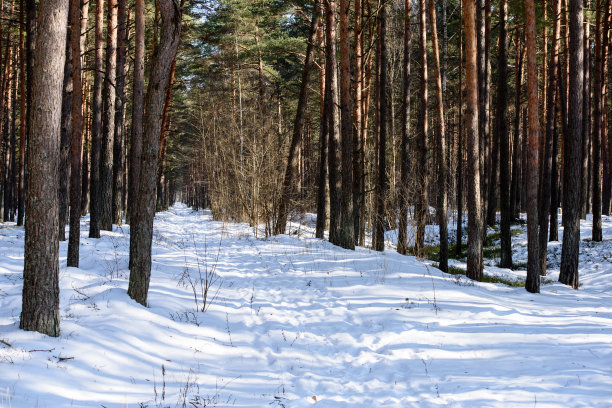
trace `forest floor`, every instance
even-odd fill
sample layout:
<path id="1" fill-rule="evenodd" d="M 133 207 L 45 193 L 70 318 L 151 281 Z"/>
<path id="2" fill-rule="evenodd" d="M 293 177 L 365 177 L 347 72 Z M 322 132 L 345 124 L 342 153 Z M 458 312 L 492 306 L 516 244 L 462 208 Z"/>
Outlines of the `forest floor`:
<path id="1" fill-rule="evenodd" d="M 309 224 L 292 224 L 289 235 L 258 239 L 249 225 L 213 222 L 209 213 L 179 205 L 156 215 L 149 307 L 142 307 L 127 297 L 128 274 L 129 226 L 119 227 L 96 240 L 87 238 L 89 219 L 82 219 L 81 268 L 66 268 L 66 243 L 61 244 L 60 275 L 61 337 L 52 338 L 18 329 L 21 301 L 24 230 L 6 222 L 0 229 L 0 408 L 42 407 L 308 407 L 610 407 L 612 395 L 612 218 L 604 218 L 604 243 L 589 242 L 590 221 L 581 223 L 580 291 L 557 283 L 560 243 L 549 247 L 549 272 L 540 294 L 528 294 L 524 288 L 497 283 L 475 283 L 460 275 L 444 274 L 430 264 L 395 253 L 390 233 L 387 253 L 378 253 L 362 247 L 350 252 L 314 238 Z M 513 248 L 517 271 L 501 270 L 490 260 L 485 273 L 519 281 L 525 277 L 520 267 L 526 257 L 526 238 L 523 231 L 516 231 Z M 462 259 L 451 261 L 455 268 L 462 268 Z M 435 244 L 435 229 L 430 229 L 430 243 Z"/>

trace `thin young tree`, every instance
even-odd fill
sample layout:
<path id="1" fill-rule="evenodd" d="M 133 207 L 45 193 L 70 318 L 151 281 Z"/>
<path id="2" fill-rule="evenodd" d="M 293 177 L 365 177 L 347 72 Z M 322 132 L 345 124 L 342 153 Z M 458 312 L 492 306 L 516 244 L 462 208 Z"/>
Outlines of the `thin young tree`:
<path id="1" fill-rule="evenodd" d="M 549 222 L 548 217 L 552 201 L 552 196 L 553 142 L 555 130 L 556 112 L 557 71 L 560 34 L 559 20 L 556 13 L 553 16 L 553 36 L 552 40 L 550 62 L 548 66 L 548 82 L 546 85 L 546 125 L 545 136 L 542 141 L 543 147 L 542 151 L 544 155 L 541 164 L 539 208 L 539 243 L 540 273 L 545 276 L 546 272 L 548 229 Z M 560 0 L 553 0 L 555 13 L 560 5 Z"/>
<path id="2" fill-rule="evenodd" d="M 63 72 L 65 60 L 65 48 L 68 7 L 68 0 L 40 0 L 36 32 L 37 36 L 32 87 L 32 104 L 33 102 L 31 137 L 28 144 L 26 219 L 25 226 L 24 275 L 20 329 L 35 331 L 55 337 L 60 335 L 59 284 L 58 199 L 57 185 L 59 154 Z"/>
<path id="3" fill-rule="evenodd" d="M 329 241 L 337 246 L 340 242 L 341 180 L 340 120 L 338 86 L 336 42 L 336 25 L 335 21 L 336 11 L 336 0 L 327 0 L 325 4 L 326 30 L 326 91 L 329 96 L 325 107 L 328 121 L 328 168 L 329 190 L 330 216 Z"/>
<path id="4" fill-rule="evenodd" d="M 436 156 L 438 192 L 436 210 L 438 220 L 440 241 L 439 264 L 439 269 L 445 272 L 448 270 L 448 249 L 447 188 L 446 183 L 447 179 L 446 142 L 446 130 L 444 113 L 443 88 L 440 63 L 435 4 L 434 0 L 428 0 L 429 6 L 429 18 L 432 38 L 433 60 L 434 71 L 436 86 L 436 111 L 437 119 L 435 127 L 436 139 Z"/>
<path id="5" fill-rule="evenodd" d="M 123 153 L 125 141 L 125 122 L 124 124 L 126 95 L 125 96 L 126 74 L 127 36 L 128 32 L 126 0 L 118 0 L 117 7 L 117 41 L 116 74 L 116 83 L 115 87 L 116 95 L 116 107 L 114 115 L 113 161 L 112 190 L 112 222 L 118 225 L 122 224 L 123 204 L 122 198 L 124 187 L 123 183 L 124 157 Z"/>
<path id="6" fill-rule="evenodd" d="M 407 238 L 409 197 L 410 177 L 410 96 L 411 74 L 410 58 L 411 58 L 411 4 L 410 0 L 404 0 L 404 30 L 403 43 L 404 57 L 402 66 L 403 70 L 402 103 L 402 130 L 401 153 L 401 173 L 399 190 L 399 226 L 397 251 L 401 254 L 406 254 L 408 249 Z"/>
<path id="7" fill-rule="evenodd" d="M 102 131 L 100 163 L 100 229 L 108 231 L 112 231 L 112 224 L 113 220 L 112 213 L 113 169 L 113 153 L 115 125 L 116 87 L 117 47 L 117 30 L 118 13 L 117 0 L 108 0 L 107 5 L 107 31 L 105 71 L 103 87 Z"/>
<path id="8" fill-rule="evenodd" d="M 362 19 L 362 0 L 355 0 L 354 5 L 354 59 L 355 63 L 354 68 L 354 79 L 355 77 L 354 92 L 353 116 L 354 120 L 353 129 L 353 210 L 355 241 L 356 245 L 359 241 L 363 220 L 361 216 L 360 200 L 362 195 L 365 195 L 361 188 L 363 176 L 363 165 L 362 155 L 364 143 L 361 130 L 363 121 L 362 108 L 362 99 L 364 76 L 364 53 L 362 45 L 364 37 Z"/>
<path id="9" fill-rule="evenodd" d="M 378 48 L 379 58 L 377 95 L 378 105 L 378 141 L 377 145 L 378 149 L 376 157 L 378 158 L 375 188 L 376 205 L 375 212 L 376 213 L 374 225 L 374 249 L 377 251 L 384 251 L 385 211 L 385 200 L 387 189 L 386 162 L 387 114 L 387 52 L 386 35 L 387 15 L 386 6 L 383 2 L 379 11 L 378 18 Z"/>
<path id="10" fill-rule="evenodd" d="M 341 194 L 340 226 L 338 242 L 342 248 L 355 249 L 355 230 L 353 204 L 353 129 L 351 59 L 350 32 L 350 0 L 340 0 L 339 6 L 340 32 L 340 74 L 341 146 L 341 183 L 342 187 Z"/>
<path id="11" fill-rule="evenodd" d="M 593 120 L 592 127 L 592 190 L 591 194 L 592 200 L 592 215 L 593 219 L 592 234 L 592 240 L 598 242 L 602 240 L 602 142 L 603 128 L 604 106 L 603 102 L 604 98 L 603 91 L 605 78 L 603 70 L 604 66 L 604 54 L 605 46 L 603 43 L 606 36 L 604 26 L 604 21 L 607 16 L 607 12 L 604 13 L 604 7 L 607 7 L 608 3 L 601 0 L 597 0 L 596 5 L 595 46 L 594 76 L 593 81 L 593 109 L 592 116 Z"/>
<path id="12" fill-rule="evenodd" d="M 496 137 L 499 142 L 499 166 L 500 182 L 499 186 L 500 196 L 501 217 L 500 228 L 500 267 L 508 268 L 512 267 L 512 258 L 511 235 L 510 227 L 512 220 L 512 211 L 510 199 L 510 144 L 508 126 L 508 85 L 507 81 L 508 73 L 508 50 L 507 37 L 508 33 L 507 26 L 508 3 L 507 0 L 500 0 L 499 8 L 498 70 L 497 93 L 496 100 L 497 104 L 496 119 Z"/>
<path id="13" fill-rule="evenodd" d="M 314 58 L 315 46 L 317 38 L 317 29 L 319 25 L 319 6 L 315 5 L 314 12 L 311 21 L 310 33 L 306 51 L 306 57 L 303 68 L 297 108 L 294 123 L 292 137 L 283 184 L 282 192 L 279 203 L 278 216 L 275 233 L 278 234 L 284 234 L 285 232 L 290 201 L 295 198 L 296 192 L 295 186 L 297 183 L 299 154 L 298 150 L 302 140 L 302 136 L 308 98 L 308 88 L 312 69 L 314 65 Z"/>
<path id="14" fill-rule="evenodd" d="M 138 182 L 139 178 L 142 147 L 144 87 L 144 62 L 145 40 L 145 7 L 144 0 L 136 0 L 134 20 L 135 24 L 134 48 L 132 106 L 132 115 L 130 147 L 128 194 L 128 216 L 131 220 L 136 216 L 134 204 L 136 201 Z"/>
<path id="15" fill-rule="evenodd" d="M 25 32 L 26 28 L 25 15 L 25 0 L 20 0 L 20 19 L 19 42 L 19 56 L 20 80 L 19 84 L 20 100 L 20 128 L 19 151 L 19 166 L 18 189 L 17 197 L 18 203 L 17 225 L 22 226 L 24 221 L 25 199 L 25 160 L 26 138 L 26 125 L 27 121 L 26 116 L 26 67 Z"/>
<path id="16" fill-rule="evenodd" d="M 79 0 L 71 0 L 70 9 L 70 20 L 72 28 L 70 41 L 72 53 L 72 82 L 73 86 L 72 107 L 71 144 L 70 201 L 70 224 L 68 250 L 67 261 L 67 266 L 79 267 L 80 228 L 81 206 L 81 169 L 83 122 L 82 112 L 83 98 L 82 90 L 81 47 L 81 28 L 80 24 L 81 16 L 81 5 Z"/>
<path id="17" fill-rule="evenodd" d="M 478 75 L 477 52 L 476 23 L 476 0 L 465 0 L 464 6 L 465 41 L 466 61 L 466 100 L 465 123 L 466 127 L 468 175 L 468 195 L 467 199 L 468 211 L 468 233 L 467 266 L 466 276 L 474 280 L 482 281 L 483 267 L 482 254 L 483 244 L 483 223 L 480 181 L 478 113 Z"/>
<path id="18" fill-rule="evenodd" d="M 586 216 L 588 211 L 589 187 L 589 182 L 590 170 L 589 166 L 591 131 L 591 71 L 591 54 L 590 23 L 589 19 L 585 19 L 584 30 L 584 86 L 583 109 L 583 127 L 582 150 L 582 167 L 581 200 L 581 218 L 586 220 Z M 587 1 L 587 9 L 591 3 Z"/>
<path id="19" fill-rule="evenodd" d="M 128 289 L 128 295 L 137 302 L 143 305 L 147 304 L 148 291 L 151 273 L 151 255 L 153 228 L 153 222 L 156 202 L 155 196 L 159 143 L 164 105 L 170 81 L 170 73 L 172 64 L 177 52 L 181 33 L 181 14 L 179 8 L 174 0 L 159 0 L 158 4 L 161 17 L 161 38 L 153 58 L 147 91 L 144 103 L 145 111 L 142 158 L 140 170 L 139 188 L 135 204 L 135 211 L 138 215 L 131 226 L 130 243 L 130 277 Z"/>
<path id="20" fill-rule="evenodd" d="M 580 191 L 581 175 L 582 133 L 582 115 L 584 91 L 584 74 L 583 57 L 584 53 L 583 6 L 582 0 L 569 0 L 569 66 L 570 70 L 569 81 L 569 103 L 574 113 L 568 117 L 568 128 L 564 140 L 563 159 L 564 163 L 563 178 L 563 186 L 565 193 L 563 197 L 563 222 L 564 230 L 559 281 L 576 289 L 579 285 L 578 266 L 580 234 L 580 195 L 570 193 Z"/>
<path id="21" fill-rule="evenodd" d="M 100 171 L 101 149 L 102 117 L 102 100 L 103 60 L 103 22 L 104 0 L 96 0 L 95 41 L 94 72 L 94 80 L 92 100 L 92 120 L 91 139 L 90 202 L 90 223 L 89 238 L 100 238 L 101 195 L 100 190 Z"/>
<path id="22" fill-rule="evenodd" d="M 328 155 L 328 128 L 327 111 L 326 109 L 328 96 L 325 62 L 325 50 L 324 22 L 321 22 L 318 29 L 317 38 L 319 46 L 319 56 L 320 76 L 319 80 L 320 94 L 320 120 L 319 143 L 319 158 L 317 180 L 317 216 L 315 236 L 320 239 L 324 239 L 324 233 L 328 217 L 329 206 L 327 181 L 328 175 L 328 167 L 327 163 Z M 318 5 L 321 16 L 324 12 L 324 8 L 322 0 Z"/>
<path id="23" fill-rule="evenodd" d="M 417 256 L 423 256 L 424 246 L 425 229 L 428 213 L 428 196 L 427 192 L 428 180 L 428 165 L 427 161 L 428 155 L 428 89 L 427 84 L 428 80 L 427 71 L 427 38 L 426 11 L 425 0 L 419 0 L 419 56 L 420 74 L 419 105 L 417 125 L 417 148 L 418 154 L 417 179 L 417 194 L 415 208 L 417 231 L 415 249 Z"/>
<path id="24" fill-rule="evenodd" d="M 71 43 L 72 30 L 69 26 L 67 30 L 65 54 L 66 53 L 63 82 L 62 106 L 60 144 L 60 155 L 58 183 L 59 211 L 59 217 L 58 232 L 60 241 L 66 241 L 65 231 L 68 220 L 69 187 L 70 161 L 70 152 L 72 116 L 71 115 L 73 90 L 72 77 L 72 54 L 70 45 Z"/>

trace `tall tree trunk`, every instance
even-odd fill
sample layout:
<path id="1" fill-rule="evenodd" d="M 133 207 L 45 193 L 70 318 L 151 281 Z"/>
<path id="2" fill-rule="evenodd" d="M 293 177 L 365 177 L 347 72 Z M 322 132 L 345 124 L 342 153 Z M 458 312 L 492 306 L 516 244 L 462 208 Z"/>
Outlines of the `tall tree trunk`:
<path id="1" fill-rule="evenodd" d="M 555 120 L 554 124 L 553 139 L 553 144 L 551 180 L 551 196 L 550 217 L 550 221 L 549 242 L 558 241 L 558 226 L 559 188 L 559 167 L 558 163 L 559 159 L 559 145 L 560 143 L 559 128 L 557 121 Z M 558 116 L 559 106 L 556 102 L 555 107 L 556 112 L 555 115 Z M 557 102 L 559 98 L 557 94 Z"/>
<path id="2" fill-rule="evenodd" d="M 72 129 L 71 131 L 72 119 L 71 114 L 73 93 L 72 74 L 72 54 L 70 46 L 70 39 L 72 35 L 72 30 L 68 26 L 67 31 L 65 52 L 66 54 L 63 83 L 63 90 L 61 122 L 60 151 L 59 175 L 58 186 L 59 208 L 59 217 L 58 232 L 60 241 L 65 241 L 65 229 L 68 222 L 68 209 L 69 195 L 70 159 L 70 148 Z M 71 0 L 69 2 L 76 1 Z"/>
<path id="3" fill-rule="evenodd" d="M 26 207 L 27 217 L 25 226 L 24 277 L 20 328 L 39 332 L 56 337 L 60 335 L 59 282 L 58 202 L 57 188 L 63 71 L 65 60 L 65 47 L 68 6 L 68 0 L 40 0 L 40 11 L 37 24 L 38 39 L 36 46 L 34 73 L 32 85 L 32 99 L 33 103 L 31 137 L 28 144 L 27 194 Z"/>
<path id="4" fill-rule="evenodd" d="M 80 226 L 81 206 L 81 167 L 83 124 L 82 109 L 83 102 L 81 70 L 81 29 L 80 25 L 81 17 L 81 5 L 79 0 L 71 0 L 70 11 L 70 18 L 71 26 L 74 28 L 71 33 L 72 69 L 73 97 L 72 96 L 71 155 L 71 165 L 70 206 L 70 224 L 68 250 L 67 261 L 67 266 L 79 267 Z"/>
<path id="5" fill-rule="evenodd" d="M 507 81 L 508 73 L 507 67 L 508 63 L 507 24 L 508 3 L 507 0 L 500 0 L 499 7 L 499 34 L 498 57 L 498 66 L 496 128 L 496 138 L 499 142 L 500 201 L 501 207 L 500 238 L 501 240 L 500 267 L 508 268 L 512 267 L 512 258 L 511 235 L 510 227 L 512 220 L 512 211 L 510 199 L 510 149 L 507 112 L 508 108 L 508 85 Z"/>
<path id="6" fill-rule="evenodd" d="M 483 269 L 482 253 L 483 243 L 483 226 L 481 192 L 480 184 L 478 110 L 478 74 L 476 20 L 476 0 L 466 0 L 464 10 L 466 61 L 466 88 L 467 92 L 466 109 L 467 150 L 468 176 L 468 195 L 467 199 L 468 211 L 468 233 L 467 266 L 466 276 L 474 280 L 482 281 Z"/>
<path id="7" fill-rule="evenodd" d="M 489 52 L 490 46 L 490 0 L 478 0 L 477 20 L 478 32 L 477 42 L 478 52 L 478 68 L 479 128 L 480 148 L 479 153 L 481 186 L 481 198 L 483 201 L 482 209 L 483 223 L 486 223 L 486 218 L 488 205 L 488 172 L 490 168 L 489 157 L 489 144 L 490 130 L 489 126 L 490 70 Z M 486 226 L 484 226 L 482 232 L 486 237 Z"/>
<path id="8" fill-rule="evenodd" d="M 553 94 L 547 96 L 553 99 L 548 102 L 547 135 L 547 140 L 550 136 L 552 145 L 550 183 L 550 199 L 548 211 L 550 215 L 550 224 L 549 241 L 558 241 L 558 188 L 559 184 L 558 179 L 558 159 L 559 141 L 557 124 L 558 110 L 558 70 L 559 60 L 558 55 L 560 48 L 560 19 L 561 7 L 560 0 L 553 0 L 554 7 L 553 11 L 553 31 L 551 56 L 551 60 L 549 68 L 549 86 L 555 89 L 547 91 Z M 544 208 L 540 211 L 544 212 L 548 210 Z M 541 240 L 539 245 L 543 245 Z"/>
<path id="9" fill-rule="evenodd" d="M 447 193 L 446 184 L 447 180 L 446 143 L 446 131 L 443 100 L 443 88 L 439 52 L 436 16 L 435 5 L 434 0 L 429 0 L 429 17 L 432 37 L 433 61 L 436 86 L 437 121 L 436 126 L 436 136 L 437 144 L 436 155 L 438 192 L 436 210 L 438 221 L 440 242 L 439 265 L 439 269 L 445 272 L 448 272 L 448 246 Z"/>
<path id="10" fill-rule="evenodd" d="M 387 113 L 387 52 L 386 35 L 387 15 L 386 6 L 384 3 L 379 10 L 378 20 L 379 28 L 378 37 L 380 53 L 379 79 L 377 88 L 379 103 L 378 126 L 379 130 L 378 135 L 378 149 L 377 156 L 378 160 L 377 179 L 375 187 L 376 195 L 376 213 L 374 226 L 375 244 L 374 250 L 379 251 L 384 251 L 385 213 L 385 201 L 388 189 L 388 184 L 386 172 L 386 149 L 387 127 L 388 116 Z"/>
<path id="11" fill-rule="evenodd" d="M 399 216 L 398 239 L 397 251 L 401 254 L 406 255 L 408 247 L 407 239 L 410 173 L 410 100 L 411 68 L 410 64 L 412 35 L 411 32 L 411 7 L 410 0 L 404 0 L 404 28 L 403 49 L 404 53 L 403 66 L 403 76 L 402 99 L 403 106 L 402 113 L 402 128 L 401 153 L 401 175 L 398 188 L 399 200 Z"/>
<path id="12" fill-rule="evenodd" d="M 353 103 L 351 92 L 352 85 L 351 70 L 350 23 L 349 19 L 350 9 L 350 0 L 340 0 L 340 92 L 341 124 L 341 182 L 342 188 L 341 192 L 340 225 L 338 240 L 340 246 L 347 249 L 355 249 L 355 237 L 353 203 L 353 126 L 352 107 Z"/>
<path id="13" fill-rule="evenodd" d="M 26 4 L 26 35 L 25 44 L 26 48 L 25 52 L 26 56 L 26 80 L 27 84 L 26 91 L 26 150 L 24 160 L 24 173 L 27 168 L 28 154 L 28 149 L 27 145 L 31 134 L 32 106 L 32 88 L 34 72 L 34 63 L 35 45 L 36 31 L 37 9 L 36 0 L 25 0 Z M 25 208 L 25 199 L 27 192 L 27 175 L 24 175 L 24 210 Z"/>
<path id="14" fill-rule="evenodd" d="M 610 215 L 611 191 L 610 180 L 610 153 L 608 149 L 609 144 L 612 145 L 609 141 L 608 114 L 608 95 L 607 88 L 609 76 L 609 59 L 608 55 L 610 34 L 610 1 L 607 0 L 605 4 L 605 16 L 603 24 L 602 43 L 602 96 L 602 135 L 601 139 L 602 171 L 602 215 Z"/>
<path id="15" fill-rule="evenodd" d="M 520 215 L 520 210 L 521 170 L 521 158 L 522 156 L 520 126 L 521 98 L 522 71 L 523 57 L 520 27 L 517 27 L 516 41 L 515 76 L 515 101 L 514 106 L 515 110 L 514 115 L 514 130 L 512 148 L 512 176 L 510 197 L 512 216 L 514 219 L 518 219 Z"/>
<path id="16" fill-rule="evenodd" d="M 526 31 L 527 75 L 528 115 L 528 129 L 527 138 L 528 142 L 527 162 L 527 200 L 529 204 L 527 211 L 528 255 L 527 276 L 525 287 L 528 292 L 539 293 L 540 287 L 540 273 L 538 227 L 539 229 L 538 212 L 539 145 L 538 85 L 536 42 L 535 0 L 525 0 Z"/>
<path id="17" fill-rule="evenodd" d="M 122 225 L 122 215 L 123 209 L 122 200 L 122 196 L 124 188 L 123 181 L 123 163 L 124 159 L 123 152 L 124 148 L 125 130 L 124 120 L 125 116 L 125 103 L 126 99 L 125 90 L 126 57 L 128 44 L 127 39 L 128 30 L 127 19 L 126 0 L 118 0 L 117 15 L 117 46 L 116 69 L 116 103 L 114 115 L 114 129 L 109 131 L 114 132 L 113 153 L 112 192 L 112 222 L 118 225 Z"/>
<path id="18" fill-rule="evenodd" d="M 583 42 L 583 7 L 582 0 L 569 0 L 570 15 L 569 24 L 569 66 L 570 70 L 569 81 L 569 104 L 574 112 L 568 119 L 568 131 L 565 135 L 563 154 L 564 165 L 563 178 L 563 224 L 564 228 L 562 254 L 559 281 L 577 289 L 579 284 L 578 267 L 580 232 L 580 198 L 578 194 L 568 193 L 579 191 L 581 178 L 582 128 L 582 115 L 584 91 Z"/>
<path id="19" fill-rule="evenodd" d="M 425 228 L 429 211 L 427 194 L 428 178 L 428 169 L 427 165 L 428 149 L 428 115 L 427 108 L 428 104 L 427 73 L 427 46 L 426 15 L 425 0 L 419 0 L 419 41 L 420 75 L 419 104 L 419 108 L 417 126 L 417 146 L 418 154 L 417 179 L 417 194 L 415 208 L 417 231 L 415 247 L 416 253 L 419 257 L 423 256 L 424 246 Z"/>
<path id="20" fill-rule="evenodd" d="M 327 160 L 328 156 L 328 123 L 326 106 L 328 105 L 328 95 L 326 87 L 326 70 L 324 62 L 325 54 L 323 50 L 325 48 L 324 39 L 324 26 L 322 22 L 319 27 L 317 35 L 319 47 L 319 56 L 320 76 L 319 87 L 320 85 L 320 108 L 321 112 L 319 142 L 319 162 L 317 180 L 317 219 L 315 236 L 320 239 L 324 239 L 324 233 L 327 221 L 327 215 L 329 210 L 328 193 L 328 186 L 327 182 L 328 176 L 327 170 L 328 170 Z M 320 15 L 324 12 L 322 0 L 318 5 Z"/>
<path id="21" fill-rule="evenodd" d="M 137 195 L 137 187 L 139 178 L 142 148 L 143 120 L 144 82 L 144 62 L 145 40 L 145 7 L 144 0 L 136 0 L 135 17 L 134 16 L 135 27 L 134 73 L 132 99 L 132 126 L 130 144 L 129 174 L 128 215 L 130 219 L 134 214 Z"/>
<path id="22" fill-rule="evenodd" d="M 353 129 L 353 211 L 355 243 L 359 243 L 360 232 L 363 221 L 361 217 L 360 200 L 361 195 L 366 193 L 361 188 L 361 181 L 363 177 L 363 163 L 362 159 L 363 141 L 361 129 L 362 127 L 362 100 L 363 84 L 364 80 L 363 75 L 363 49 L 362 44 L 364 35 L 362 31 L 362 0 L 355 0 L 354 7 L 354 21 L 355 71 L 354 99 L 353 110 L 353 114 L 354 120 Z"/>
<path id="23" fill-rule="evenodd" d="M 552 156 L 554 132 L 554 123 L 556 119 L 556 106 L 555 102 L 557 86 L 556 81 L 556 75 L 558 60 L 558 53 L 560 37 L 560 29 L 558 19 L 555 12 L 553 27 L 553 39 L 550 63 L 548 67 L 548 84 L 546 84 L 546 131 L 545 136 L 541 142 L 543 155 L 540 167 L 540 179 L 539 208 L 538 212 L 539 218 L 539 245 L 540 275 L 546 276 L 546 269 L 548 233 L 548 227 L 549 223 L 548 216 L 551 204 L 551 188 L 552 166 L 553 156 Z M 555 11 L 560 10 L 560 0 L 553 0 L 555 7 Z"/>
<path id="24" fill-rule="evenodd" d="M 596 7 L 595 50 L 593 94 L 593 104 L 592 149 L 592 170 L 593 174 L 592 187 L 592 213 L 593 217 L 592 238 L 593 241 L 602 241 L 601 203 L 602 185 L 601 181 L 602 171 L 601 151 L 602 145 L 601 141 L 603 130 L 603 83 L 605 80 L 603 77 L 604 40 L 603 13 L 603 0 L 597 0 Z"/>
<path id="25" fill-rule="evenodd" d="M 456 257 L 461 257 L 462 252 L 463 218 L 463 188 L 464 150 L 463 127 L 463 96 L 464 92 L 463 79 L 463 25 L 460 25 L 459 30 L 460 35 L 458 40 L 460 52 L 459 73 L 459 117 L 458 124 L 457 147 L 457 171 L 456 176 L 457 180 L 456 185 L 457 219 L 456 236 Z M 463 20 L 463 0 L 460 0 L 460 19 Z"/>
<path id="26" fill-rule="evenodd" d="M 155 205 L 156 174 L 158 163 L 159 139 L 165 99 L 170 81 L 170 70 L 178 49 L 181 29 L 181 15 L 177 4 L 171 0 L 159 0 L 158 3 L 162 19 L 161 36 L 160 43 L 153 58 L 145 102 L 145 111 L 146 117 L 144 122 L 143 145 L 139 187 L 131 229 L 130 240 L 130 278 L 128 290 L 128 295 L 138 303 L 146 306 L 151 270 L 151 255 L 153 224 Z"/>
<path id="27" fill-rule="evenodd" d="M 275 234 L 284 234 L 285 232 L 290 201 L 296 198 L 296 189 L 298 170 L 298 150 L 302 141 L 302 135 L 307 104 L 308 102 L 308 89 L 311 71 L 314 64 L 314 57 L 315 45 L 317 38 L 317 28 L 319 24 L 319 8 L 317 5 L 311 23 L 309 39 L 306 52 L 306 57 L 302 74 L 301 83 L 296 114 L 294 122 L 293 133 L 287 163 L 279 205 L 278 213 L 278 217 L 275 230 Z"/>
<path id="28" fill-rule="evenodd" d="M 113 189 L 113 156 L 115 123 L 116 91 L 117 45 L 117 23 L 118 19 L 117 0 L 108 0 L 107 5 L 107 31 L 106 54 L 106 63 L 103 89 L 102 130 L 100 165 L 100 229 L 108 231 L 112 231 L 112 225 L 113 221 L 112 206 L 113 199 L 112 195 Z"/>
<path id="29" fill-rule="evenodd" d="M 329 140 L 328 145 L 328 162 L 329 184 L 330 210 L 330 218 L 329 241 L 335 245 L 339 245 L 340 240 L 341 180 L 340 122 L 337 70 L 336 47 L 336 29 L 335 25 L 336 5 L 335 0 L 330 0 L 325 2 L 326 14 L 326 91 L 329 95 L 326 106 L 328 123 Z"/>
<path id="30" fill-rule="evenodd" d="M 20 3 L 19 58 L 20 76 L 19 89 L 20 97 L 20 126 L 19 149 L 19 162 L 18 191 L 17 193 L 18 203 L 17 225 L 22 226 L 24 221 L 25 199 L 25 159 L 26 137 L 26 66 L 25 43 L 25 1 L 21 0 Z"/>
<path id="31" fill-rule="evenodd" d="M 591 137 L 591 117 L 590 113 L 591 107 L 591 52 L 590 29 L 590 22 L 587 20 L 584 25 L 584 84 L 583 113 L 583 128 L 582 149 L 581 208 L 581 218 L 586 220 L 586 216 L 588 211 L 589 183 L 589 176 L 590 170 L 589 166 L 590 148 L 589 142 Z"/>
<path id="32" fill-rule="evenodd" d="M 95 40 L 94 79 L 92 110 L 93 117 L 92 122 L 92 132 L 90 174 L 90 207 L 91 208 L 89 238 L 100 238 L 101 194 L 100 177 L 101 157 L 102 109 L 102 92 L 103 46 L 103 18 L 104 0 L 96 0 Z"/>

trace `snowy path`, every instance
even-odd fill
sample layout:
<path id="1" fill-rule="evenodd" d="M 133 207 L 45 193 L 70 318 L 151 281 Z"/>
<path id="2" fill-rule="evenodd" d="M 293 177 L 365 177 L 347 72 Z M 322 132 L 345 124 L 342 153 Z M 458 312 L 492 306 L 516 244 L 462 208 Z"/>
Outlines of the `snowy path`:
<path id="1" fill-rule="evenodd" d="M 98 240 L 87 239 L 88 219 L 83 220 L 81 268 L 67 268 L 61 259 L 61 294 L 62 336 L 56 339 L 18 330 L 22 282 L 23 228 L 0 227 L 0 338 L 14 347 L 0 346 L 0 407 L 162 407 L 171 406 L 302 407 L 314 405 L 326 407 L 612 407 L 612 242 L 586 247 L 581 291 L 575 291 L 555 283 L 543 286 L 541 295 L 530 295 L 522 289 L 490 284 L 474 284 L 466 279 L 448 275 L 408 257 L 389 252 L 381 254 L 362 248 L 348 252 L 317 239 L 282 236 L 257 240 L 248 225 L 211 222 L 209 216 L 178 205 L 156 217 L 153 270 L 148 309 L 138 305 L 127 298 L 129 227 L 120 228 Z M 206 312 L 197 311 L 192 285 L 178 283 L 189 273 L 201 308 L 198 277 L 213 269 L 218 278 L 208 296 L 218 293 Z M 604 218 L 604 239 L 612 239 L 612 219 Z"/>

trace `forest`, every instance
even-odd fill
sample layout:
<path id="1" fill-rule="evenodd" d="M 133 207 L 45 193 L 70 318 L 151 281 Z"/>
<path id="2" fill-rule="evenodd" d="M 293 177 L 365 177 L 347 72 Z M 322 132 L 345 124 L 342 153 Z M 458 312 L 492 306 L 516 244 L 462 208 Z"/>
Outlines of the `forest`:
<path id="1" fill-rule="evenodd" d="M 0 254 L 0 404 L 0 408 L 39 406 L 196 406 L 460 406 L 605 406 L 612 397 L 606 358 L 612 357 L 612 264 L 612 103 L 609 99 L 612 7 L 608 0 L 97 0 L 0 0 Z M 569 361 L 537 347 L 560 347 Z M 52 378 L 46 388 L 36 384 L 38 376 Z"/>

